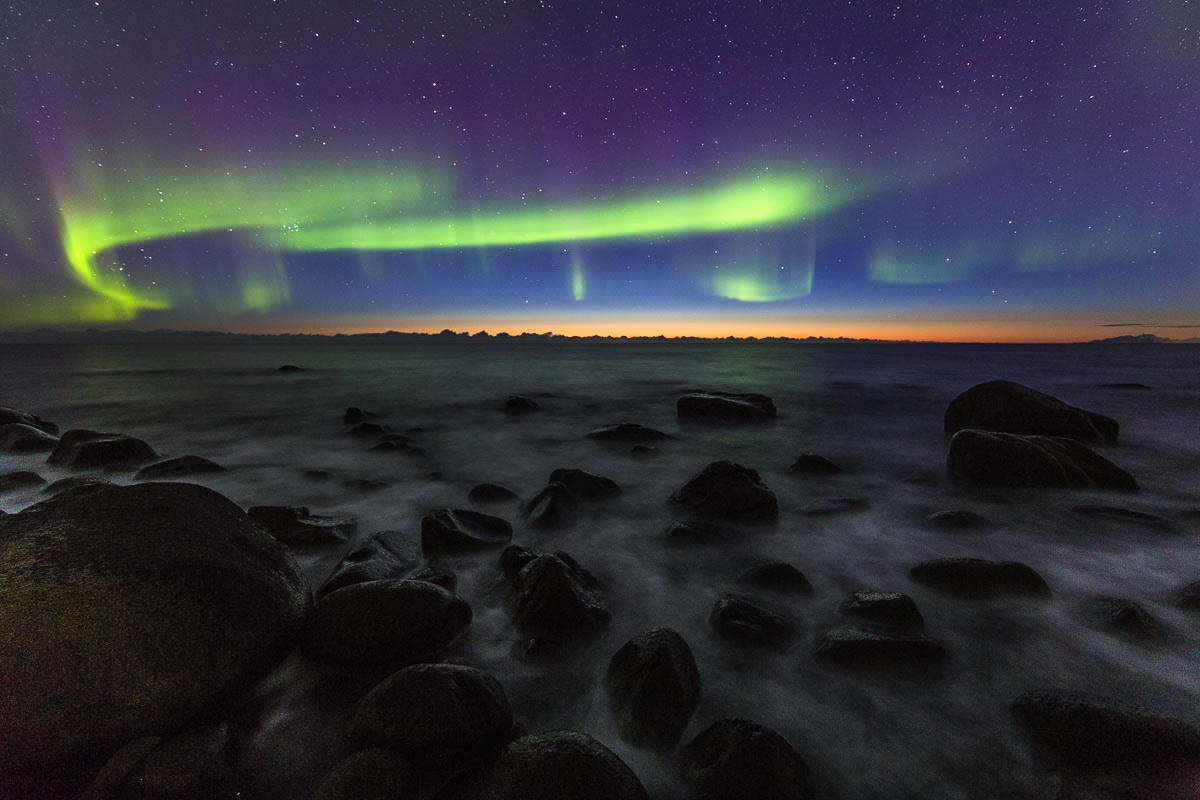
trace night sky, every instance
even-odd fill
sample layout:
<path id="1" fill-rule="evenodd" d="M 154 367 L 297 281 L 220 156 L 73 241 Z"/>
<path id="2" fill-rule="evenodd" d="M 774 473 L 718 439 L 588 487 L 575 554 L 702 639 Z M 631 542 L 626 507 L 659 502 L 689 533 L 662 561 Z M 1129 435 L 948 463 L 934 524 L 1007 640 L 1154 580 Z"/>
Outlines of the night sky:
<path id="1" fill-rule="evenodd" d="M 603 334 L 855 336 L 965 340 L 1077 340 L 1146 333 L 1186 339 L 1200 334 L 1200 5 L 1182 0 L 1090 3 L 524 1 L 305 2 L 20 0 L 0 5 L 0 329 L 101 327 L 314 332 L 477 330 Z"/>

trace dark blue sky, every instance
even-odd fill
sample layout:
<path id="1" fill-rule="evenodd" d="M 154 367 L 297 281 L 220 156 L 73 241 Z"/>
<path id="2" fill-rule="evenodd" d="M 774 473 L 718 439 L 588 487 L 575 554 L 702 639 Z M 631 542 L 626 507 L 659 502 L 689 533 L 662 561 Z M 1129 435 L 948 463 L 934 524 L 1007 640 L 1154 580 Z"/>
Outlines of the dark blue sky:
<path id="1" fill-rule="evenodd" d="M 557 330 L 565 332 L 916 336 L 957 339 L 1076 339 L 1147 331 L 1184 339 L 1200 327 L 1200 147 L 1200 9 L 1190 2 L 1078 3 L 439 2 L 321 4 L 312 2 L 168 3 L 38 1 L 0 7 L 0 328 L 103 325 L 241 330 Z"/>

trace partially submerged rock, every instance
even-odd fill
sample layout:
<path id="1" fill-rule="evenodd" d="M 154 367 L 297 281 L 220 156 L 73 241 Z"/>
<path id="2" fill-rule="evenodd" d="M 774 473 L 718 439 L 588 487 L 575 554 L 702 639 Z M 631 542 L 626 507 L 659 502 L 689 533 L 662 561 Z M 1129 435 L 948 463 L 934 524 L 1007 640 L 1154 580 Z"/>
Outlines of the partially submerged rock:
<path id="1" fill-rule="evenodd" d="M 293 546 L 313 546 L 337 544 L 345 541 L 354 535 L 358 525 L 351 517 L 327 517 L 310 514 L 309 508 L 301 506 L 255 506 L 248 509 L 249 515 L 265 527 L 271 535 L 280 541 Z"/>
<path id="2" fill-rule="evenodd" d="M 319 660 L 350 666 L 399 668 L 422 660 L 452 644 L 467 630 L 472 618 L 471 608 L 464 600 L 434 584 L 411 580 L 380 580 L 354 584 L 325 594 L 317 604 L 305 633 L 303 643 L 305 653 Z"/>
<path id="3" fill-rule="evenodd" d="M 677 401 L 677 413 L 680 418 L 731 421 L 762 421 L 773 419 L 777 413 L 774 403 L 768 396 L 762 394 L 748 393 L 694 392 L 681 396 Z"/>
<path id="4" fill-rule="evenodd" d="M 1034 690 L 1021 695 L 1012 702 L 1013 713 L 1029 730 L 1038 745 L 1067 762 L 1086 767 L 1106 767 L 1114 765 L 1161 764 L 1186 761 L 1195 764 L 1200 757 L 1200 730 L 1194 725 L 1175 719 L 1157 715 L 1143 708 L 1114 698 L 1082 692 L 1057 690 Z"/>
<path id="5" fill-rule="evenodd" d="M 828 476 L 843 473 L 842 468 L 826 457 L 816 453 L 804 453 L 797 457 L 789 469 L 795 473 L 810 476 Z"/>
<path id="6" fill-rule="evenodd" d="M 924 661 L 941 659 L 946 653 L 941 643 L 919 632 L 894 628 L 867 627 L 863 628 L 839 628 L 828 631 L 823 634 L 813 650 L 814 656 L 848 666 L 886 666 L 902 661 Z"/>
<path id="7" fill-rule="evenodd" d="M 624 422 L 597 427 L 589 432 L 586 437 L 600 441 L 606 441 L 632 443 L 641 443 L 673 438 L 668 434 L 636 423 Z"/>
<path id="8" fill-rule="evenodd" d="M 736 579 L 738 583 L 753 588 L 806 595 L 811 595 L 815 592 L 808 579 L 796 568 L 789 563 L 774 561 L 751 566 L 740 573 Z"/>
<path id="9" fill-rule="evenodd" d="M 1051 595 L 1051 591 L 1043 578 L 1029 566 L 1019 562 L 998 562 L 975 558 L 943 558 L 920 563 L 909 571 L 910 578 L 917 582 L 946 592 L 965 596 L 988 597 L 1003 595 L 1046 597 Z"/>
<path id="10" fill-rule="evenodd" d="M 317 590 L 317 598 L 346 586 L 367 581 L 402 578 L 418 564 L 420 559 L 419 546 L 415 538 L 400 531 L 386 530 L 375 532 L 345 554 L 331 575 Z"/>
<path id="11" fill-rule="evenodd" d="M 527 562 L 514 576 L 504 603 L 518 626 L 532 633 L 544 633 L 551 636 L 593 633 L 608 624 L 610 613 L 600 594 L 585 587 L 583 577 L 570 565 L 556 555 L 542 554 Z"/>
<path id="12" fill-rule="evenodd" d="M 809 769 L 802 758 L 783 737 L 768 727 L 741 718 L 724 718 L 714 723 L 698 735 L 680 751 L 677 761 L 679 773 L 684 782 L 701 796 L 730 800 L 806 800 L 812 796 Z"/>
<path id="13" fill-rule="evenodd" d="M 53 450 L 59 442 L 58 438 L 34 426 L 16 422 L 0 425 L 0 452 L 19 453 L 49 452 Z"/>
<path id="14" fill-rule="evenodd" d="M 491 675 L 473 667 L 450 664 L 417 664 L 396 672 L 375 687 L 362 699 L 347 728 L 347 739 L 360 746 L 384 745 L 405 756 L 416 765 L 452 766 L 500 747 L 511 737 L 513 725 L 512 711 L 503 688 Z"/>
<path id="15" fill-rule="evenodd" d="M 421 549 L 428 557 L 448 552 L 465 551 L 507 546 L 512 539 L 512 525 L 502 518 L 463 509 L 437 509 L 426 514 L 421 521 Z"/>
<path id="16" fill-rule="evenodd" d="M 550 483 L 524 506 L 524 512 L 529 523 L 532 527 L 553 529 L 565 527 L 573 523 L 578 515 L 578 503 L 567 487 L 560 483 Z"/>
<path id="17" fill-rule="evenodd" d="M 779 613 L 767 608 L 744 595 L 728 593 L 719 597 L 709 616 L 709 623 L 717 634 L 727 639 L 766 645 L 774 647 L 784 647 L 795 636 L 796 625 Z"/>
<path id="18" fill-rule="evenodd" d="M 6 518 L 0 538 L 0 706 L 0 773 L 12 774 L 80 756 L 114 751 L 133 739 L 174 732 L 201 710 L 249 685 L 291 647 L 313 604 L 308 584 L 292 556 L 231 501 L 202 486 L 180 483 L 146 483 L 129 486 L 88 486 L 70 490 Z"/>
<path id="19" fill-rule="evenodd" d="M 951 530 L 964 530 L 982 528 L 991 524 L 986 517 L 967 510 L 957 509 L 948 509 L 935 512 L 926 517 L 927 522 L 934 527 Z"/>
<path id="20" fill-rule="evenodd" d="M 511 416 L 521 416 L 530 413 L 539 409 L 539 404 L 535 401 L 527 397 L 519 395 L 510 395 L 505 402 L 504 409 L 505 413 Z"/>
<path id="21" fill-rule="evenodd" d="M 1093 444 L 1116 444 L 1119 426 L 1112 418 L 1071 406 L 1051 396 L 1014 382 L 997 380 L 976 385 L 957 396 L 948 406 L 944 415 L 944 428 L 947 436 L 967 428 L 1031 436 L 1062 437 Z"/>
<path id="22" fill-rule="evenodd" d="M 0 426 L 15 423 L 33 427 L 53 436 L 57 436 L 60 428 L 55 423 L 47 421 L 30 413 L 6 406 L 0 406 Z"/>
<path id="23" fill-rule="evenodd" d="M 140 481 L 151 480 L 170 480 L 197 475 L 217 473 L 225 471 L 224 467 L 208 459 L 192 455 L 185 455 L 152 464 L 139 470 L 134 476 L 134 480 Z"/>
<path id="24" fill-rule="evenodd" d="M 620 735 L 626 742 L 662 751 L 669 751 L 681 735 L 700 699 L 701 679 L 692 651 L 680 634 L 671 628 L 659 628 L 636 635 L 620 648 L 610 662 L 603 682 L 610 698 Z"/>
<path id="25" fill-rule="evenodd" d="M 139 467 L 158 459 L 157 453 L 145 442 L 140 439 L 122 434 L 104 433 L 89 430 L 75 429 L 63 433 L 47 462 L 78 470 L 93 470 L 128 469 Z"/>
<path id="26" fill-rule="evenodd" d="M 561 468 L 553 470 L 549 479 L 550 484 L 558 483 L 564 485 L 574 497 L 580 500 L 589 501 L 607 500 L 617 496 L 620 492 L 620 486 L 610 478 L 593 474 L 579 469 Z"/>
<path id="27" fill-rule="evenodd" d="M 36 473 L 28 470 L 19 470 L 0 475 L 0 493 L 4 493 L 46 486 L 46 480 Z"/>
<path id="28" fill-rule="evenodd" d="M 489 483 L 481 483 L 473 487 L 468 494 L 468 499 L 474 503 L 485 504 L 507 502 L 517 499 L 516 493 L 500 485 Z"/>
<path id="29" fill-rule="evenodd" d="M 1171 521 L 1159 515 L 1126 508 L 1105 505 L 1091 504 L 1082 504 L 1073 507 L 1073 511 L 1088 516 L 1130 523 L 1150 528 L 1167 529 L 1171 527 Z"/>
<path id="30" fill-rule="evenodd" d="M 908 628 L 919 629 L 924 627 L 924 620 L 912 598 L 905 594 L 894 592 L 883 592 L 860 589 L 843 602 L 839 609 L 844 614 L 861 617 L 876 622 Z"/>
<path id="31" fill-rule="evenodd" d="M 761 480 L 757 471 L 729 461 L 712 462 L 670 497 L 672 502 L 699 514 L 748 522 L 767 522 L 775 520 L 778 515 L 778 502 L 776 496 Z"/>
<path id="32" fill-rule="evenodd" d="M 457 777 L 436 795 L 436 800 L 581 800 L 649 800 L 649 796 L 637 776 L 617 755 L 587 734 L 574 731 L 553 731 L 524 736 L 506 745 L 495 758 L 485 766 Z"/>
<path id="33" fill-rule="evenodd" d="M 947 472 L 954 479 L 976 484 L 1039 488 L 1108 488 L 1126 491 L 1136 491 L 1139 485 L 1130 474 L 1082 444 L 1066 438 L 1039 436 L 1024 436 L 967 429 L 953 435 L 947 458 Z"/>
<path id="34" fill-rule="evenodd" d="M 1085 602 L 1084 608 L 1087 615 L 1096 626 L 1133 640 L 1145 643 L 1161 641 L 1166 635 L 1161 622 L 1140 603 L 1127 598 L 1105 596 L 1092 598 Z"/>

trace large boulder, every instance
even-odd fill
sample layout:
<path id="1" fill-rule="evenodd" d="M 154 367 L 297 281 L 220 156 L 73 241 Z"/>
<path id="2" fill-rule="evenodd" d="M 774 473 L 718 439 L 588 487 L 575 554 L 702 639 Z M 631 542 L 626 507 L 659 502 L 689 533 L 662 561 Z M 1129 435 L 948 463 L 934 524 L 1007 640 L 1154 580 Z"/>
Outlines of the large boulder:
<path id="1" fill-rule="evenodd" d="M 50 452 L 58 445 L 58 438 L 34 426 L 16 422 L 0 425 L 0 452 L 19 453 Z"/>
<path id="2" fill-rule="evenodd" d="M 956 433 L 951 440 L 946 464 L 948 474 L 954 479 L 975 484 L 1039 488 L 1108 488 L 1126 491 L 1136 491 L 1139 485 L 1130 474 L 1082 444 L 1070 439 L 1056 437 L 1030 436 L 966 429 Z"/>
<path id="3" fill-rule="evenodd" d="M 190 483 L 147 483 L 130 486 L 86 486 L 70 490 L 6 518 L 0 526 L 0 752 L 0 774 L 12 774 L 80 756 L 113 751 L 133 739 L 175 731 L 198 712 L 249 685 L 292 645 L 312 605 L 308 583 L 284 546 L 272 539 L 236 505 L 209 489 Z"/>
<path id="4" fill-rule="evenodd" d="M 731 421 L 761 421 L 773 419 L 777 413 L 774 403 L 767 395 L 752 393 L 691 392 L 680 397 L 677 401 L 677 414 L 680 418 Z"/>
<path id="5" fill-rule="evenodd" d="M 724 718 L 716 722 L 698 735 L 679 752 L 678 767 L 683 781 L 705 796 L 727 800 L 805 800 L 811 796 L 811 782 L 809 770 L 803 759 L 781 735 L 767 727 L 741 718 Z"/>
<path id="6" fill-rule="evenodd" d="M 152 480 L 171 480 L 198 475 L 218 473 L 225 471 L 224 467 L 208 459 L 192 455 L 184 455 L 149 465 L 141 469 L 135 474 L 134 479 L 139 481 Z"/>
<path id="7" fill-rule="evenodd" d="M 701 515 L 725 518 L 748 522 L 769 522 L 778 518 L 778 502 L 776 496 L 761 480 L 757 471 L 729 461 L 712 462 L 671 496 L 671 501 Z"/>
<path id="8" fill-rule="evenodd" d="M 501 518 L 469 510 L 437 509 L 426 514 L 421 520 L 421 549 L 428 556 L 434 556 L 446 552 L 466 551 L 494 547 L 502 547 L 510 543 L 513 531 L 511 524 Z"/>
<path id="9" fill-rule="evenodd" d="M 1054 690 L 1033 690 L 1021 695 L 1012 702 L 1013 713 L 1024 724 L 1041 747 L 1068 762 L 1087 767 L 1103 767 L 1115 765 L 1149 764 L 1185 761 L 1200 763 L 1200 727 L 1182 721 L 1154 714 L 1143 708 L 1113 698 L 1082 692 Z"/>
<path id="10" fill-rule="evenodd" d="M 422 660 L 453 643 L 467 630 L 472 618 L 472 610 L 464 600 L 434 584 L 415 580 L 379 580 L 350 585 L 324 595 L 317 604 L 304 635 L 303 645 L 306 653 L 319 660 L 350 666 L 399 668 Z"/>
<path id="11" fill-rule="evenodd" d="M 347 737 L 358 746 L 384 745 L 404 755 L 417 766 L 429 764 L 448 767 L 498 748 L 512 736 L 513 712 L 502 687 L 491 675 L 473 667 L 450 664 L 417 664 L 398 671 L 373 688 L 361 701 L 348 726 Z"/>
<path id="12" fill-rule="evenodd" d="M 909 577 L 916 582 L 948 593 L 974 597 L 991 597 L 1003 595 L 1046 597 L 1051 595 L 1051 591 L 1043 578 L 1028 565 L 1018 562 L 998 562 L 975 558 L 943 558 L 923 562 L 910 569 Z"/>
<path id="13" fill-rule="evenodd" d="M 944 415 L 944 428 L 947 436 L 968 428 L 1024 435 L 1062 437 L 1093 444 L 1116 444 L 1120 425 L 1111 418 L 1069 405 L 1051 396 L 1014 382 L 998 380 L 976 385 L 957 396 L 948 406 Z"/>
<path id="14" fill-rule="evenodd" d="M 636 775 L 617 755 L 587 734 L 574 731 L 553 731 L 524 736 L 506 745 L 489 765 L 456 778 L 436 795 L 436 800 L 648 800 L 648 794 Z"/>
<path id="15" fill-rule="evenodd" d="M 136 468 L 157 460 L 158 454 L 143 440 L 123 434 L 104 433 L 81 429 L 73 429 L 63 434 L 47 460 L 51 463 L 74 469 L 101 470 Z"/>
<path id="16" fill-rule="evenodd" d="M 620 648 L 610 661 L 604 680 L 612 705 L 620 735 L 625 741 L 663 751 L 670 750 L 681 735 L 700 699 L 701 679 L 692 650 L 680 634 L 671 628 L 657 628 L 637 635 Z"/>
<path id="17" fill-rule="evenodd" d="M 610 478 L 593 474 L 579 469 L 565 468 L 553 470 L 549 479 L 550 484 L 559 483 L 567 487 L 571 494 L 580 500 L 591 501 L 606 500 L 617 496 L 620 492 L 620 486 Z"/>
<path id="18" fill-rule="evenodd" d="M 586 634 L 594 632 L 608 624 L 610 613 L 601 595 L 585 586 L 586 576 L 557 555 L 542 554 L 527 562 L 514 576 L 504 603 L 519 627 L 534 634 L 559 635 Z"/>

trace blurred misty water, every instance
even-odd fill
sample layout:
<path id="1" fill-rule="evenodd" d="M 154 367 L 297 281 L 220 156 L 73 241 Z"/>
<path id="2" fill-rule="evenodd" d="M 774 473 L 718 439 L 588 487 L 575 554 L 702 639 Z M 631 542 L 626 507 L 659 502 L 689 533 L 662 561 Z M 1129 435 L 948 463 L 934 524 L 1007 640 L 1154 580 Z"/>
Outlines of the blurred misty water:
<path id="1" fill-rule="evenodd" d="M 496 675 L 529 730 L 571 727 L 590 732 L 627 760 L 651 790 L 670 797 L 676 790 L 668 760 L 620 742 L 600 682 L 611 655 L 634 633 L 664 625 L 679 629 L 697 655 L 704 696 L 683 740 L 722 716 L 743 716 L 776 728 L 806 757 L 826 798 L 1048 797 L 1047 780 L 1007 708 L 1027 688 L 1073 688 L 1113 695 L 1198 723 L 1200 626 L 1174 599 L 1179 586 L 1200 579 L 1200 347 L 1185 345 L 1118 346 L 837 344 L 758 342 L 492 342 L 345 343 L 178 346 L 9 346 L 0 357 L 0 403 L 30 411 L 62 426 L 135 434 L 166 458 L 190 453 L 217 461 L 230 471 L 196 479 L 242 504 L 305 504 L 314 514 L 355 516 L 361 537 L 381 528 L 417 533 L 421 516 L 434 507 L 470 507 L 466 493 L 478 482 L 502 483 L 527 499 L 544 486 L 555 467 L 575 467 L 613 478 L 624 490 L 614 501 L 584 505 L 578 523 L 558 532 L 527 527 L 516 503 L 482 508 L 515 524 L 514 543 L 568 552 L 599 578 L 614 617 L 604 633 L 555 665 L 524 664 L 512 651 L 520 637 L 501 608 L 503 593 L 494 552 L 448 559 L 475 614 L 471 631 L 451 654 Z M 1143 487 L 1136 495 L 970 489 L 946 481 L 942 413 L 953 396 L 977 383 L 998 378 L 1016 381 L 1121 422 L 1120 444 L 1100 452 L 1133 474 Z M 850 671 L 819 663 L 810 650 L 825 629 L 853 624 L 837 607 L 859 587 L 909 593 L 950 655 L 941 669 L 926 674 Z M 755 468 L 780 499 L 778 524 L 733 530 L 723 545 L 669 545 L 663 530 L 680 516 L 666 498 L 708 463 L 723 458 Z M 298 792 L 336 756 L 342 722 L 312 697 L 313 674 L 301 658 L 273 678 L 278 704 L 248 736 L 246 759 L 265 771 L 287 762 Z M 742 568 L 765 559 L 790 561 L 816 588 L 815 597 L 760 596 L 799 625 L 800 634 L 786 651 L 765 651 L 716 639 L 706 621 L 713 604 Z M 921 560 L 952 555 L 1023 561 L 1043 575 L 1054 592 L 1050 600 L 963 601 L 912 583 L 906 572 Z M 738 426 L 685 425 L 675 415 L 676 397 L 691 389 L 766 393 L 780 410 L 773 424 Z M 1138 643 L 1095 628 L 1083 609 L 1098 594 L 1132 598 L 1156 615 L 1169 634 L 1161 644 Z M 377 453 L 346 433 L 341 414 L 350 405 L 372 411 L 423 452 Z M 627 420 L 671 433 L 649 457 L 585 438 L 594 427 Z M 1168 517 L 1168 531 L 1081 515 L 1072 508 L 1083 503 L 1116 505 Z M 925 517 L 943 508 L 974 511 L 994 523 L 977 531 L 934 529 Z M 799 477 L 787 468 L 803 452 L 820 452 L 845 468 L 844 474 L 825 479 Z M 802 514 L 804 505 L 829 496 L 865 499 L 862 511 L 824 516 Z M 67 474 L 33 456 L 0 455 L 0 472 L 33 468 L 49 481 Z M 334 567 L 344 548 L 300 556 L 315 584 Z M 527 395 L 541 406 L 532 414 L 510 418 L 502 409 L 509 394 Z M 0 508 L 12 513 L 42 497 L 34 490 L 0 495 Z M 1138 382 L 1149 389 L 1105 387 Z M 383 483 L 368 491 L 358 479 Z"/>

